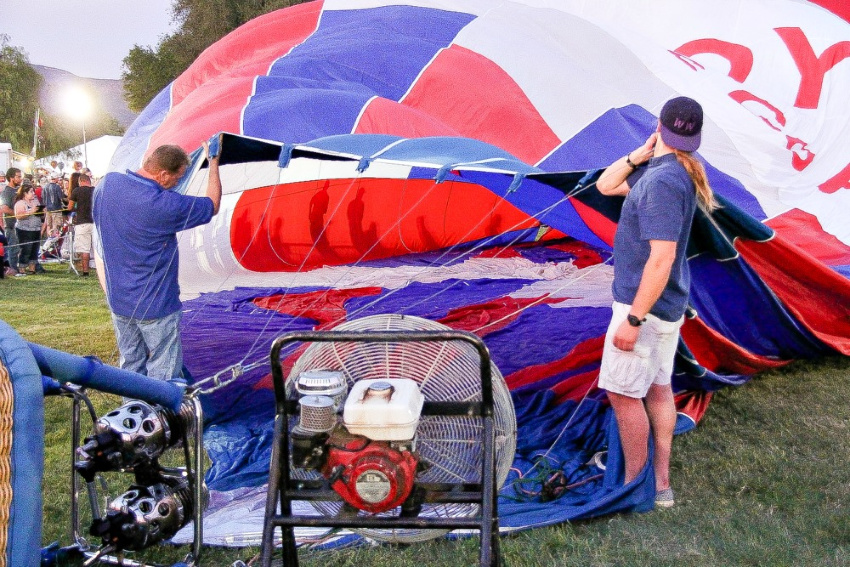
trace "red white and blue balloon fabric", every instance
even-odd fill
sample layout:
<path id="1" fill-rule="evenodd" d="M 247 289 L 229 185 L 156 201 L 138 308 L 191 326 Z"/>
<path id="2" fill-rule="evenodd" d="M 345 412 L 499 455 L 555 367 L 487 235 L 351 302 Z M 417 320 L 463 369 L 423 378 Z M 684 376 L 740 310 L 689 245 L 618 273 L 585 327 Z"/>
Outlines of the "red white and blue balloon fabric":
<path id="1" fill-rule="evenodd" d="M 219 130 L 294 144 L 342 133 L 380 133 L 408 137 L 458 135 L 488 142 L 548 171 L 605 165 L 601 146 L 626 145 L 606 135 L 579 165 L 556 151 L 610 109 L 636 105 L 655 115 L 667 98 L 681 93 L 703 103 L 708 119 L 701 155 L 741 182 L 754 199 L 746 211 L 795 232 L 817 228 L 819 237 L 804 242 L 832 265 L 847 265 L 850 226 L 842 219 L 850 198 L 850 149 L 840 142 L 849 134 L 844 86 L 850 78 L 847 8 L 839 1 L 810 2 L 786 0 L 699 2 L 677 2 L 675 7 L 652 1 L 406 2 L 341 0 L 308 3 L 257 18 L 213 45 L 145 110 L 128 133 L 113 162 L 113 168 L 136 167 L 146 149 L 167 141 L 192 149 Z"/>
<path id="2" fill-rule="evenodd" d="M 148 149 L 173 142 L 191 151 L 220 130 L 227 132 L 221 161 L 225 190 L 221 211 L 211 224 L 181 235 L 181 285 L 187 300 L 183 336 L 189 370 L 200 379 L 230 365 L 263 360 L 274 337 L 288 330 L 329 327 L 346 319 L 383 312 L 416 314 L 482 334 L 513 392 L 521 429 L 516 468 L 520 475 L 543 453 L 575 483 L 602 474 L 589 458 L 606 447 L 615 450 L 617 437 L 602 393 L 595 389 L 602 337 L 610 313 L 611 241 L 618 214 L 616 204 L 597 196 L 591 172 L 632 150 L 653 131 L 660 106 L 674 95 L 699 99 L 707 113 L 701 156 L 726 207 L 711 219 L 701 218 L 692 237 L 693 305 L 696 316 L 684 326 L 676 379 L 682 430 L 700 418 L 714 389 L 797 358 L 850 350 L 847 276 L 850 272 L 850 149 L 847 145 L 850 30 L 840 3 L 783 0 L 660 3 L 649 1 L 434 1 L 400 2 L 344 0 L 305 3 L 255 19 L 212 46 L 138 117 L 114 156 L 113 169 L 137 168 Z M 205 438 L 215 463 L 208 478 L 217 495 L 211 516 L 227 517 L 266 481 L 272 408 L 266 367 L 256 367 L 231 386 L 204 398 L 212 421 Z M 532 496 L 513 500 L 512 476 L 500 502 L 503 526 L 522 527 L 646 507 L 653 488 L 650 470 L 630 487 L 619 487 L 615 466 L 604 475 L 546 504 Z M 201 168 L 182 189 L 201 192 L 205 171 Z"/>

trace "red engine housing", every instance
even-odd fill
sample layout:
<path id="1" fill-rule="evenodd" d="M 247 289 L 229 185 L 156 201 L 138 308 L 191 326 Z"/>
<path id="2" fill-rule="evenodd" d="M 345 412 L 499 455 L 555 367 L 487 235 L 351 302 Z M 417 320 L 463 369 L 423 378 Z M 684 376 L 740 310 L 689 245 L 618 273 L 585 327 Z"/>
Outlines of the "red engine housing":
<path id="1" fill-rule="evenodd" d="M 330 447 L 324 475 L 338 478 L 332 484 L 332 488 L 342 497 L 344 501 L 358 509 L 373 513 L 379 513 L 395 508 L 405 501 L 413 489 L 418 459 L 410 450 L 399 450 L 382 441 L 367 441 L 365 445 L 362 437 L 347 443 L 344 448 Z M 342 467 L 341 475 L 338 467 Z"/>

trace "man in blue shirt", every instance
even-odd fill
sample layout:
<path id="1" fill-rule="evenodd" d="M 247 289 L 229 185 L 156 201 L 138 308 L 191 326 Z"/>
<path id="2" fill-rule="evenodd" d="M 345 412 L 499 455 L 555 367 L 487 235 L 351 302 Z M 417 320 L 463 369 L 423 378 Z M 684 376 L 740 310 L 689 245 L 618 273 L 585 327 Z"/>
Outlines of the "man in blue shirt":
<path id="1" fill-rule="evenodd" d="M 63 216 L 63 210 L 65 205 L 63 201 L 65 197 L 61 188 L 57 182 L 59 177 L 57 173 L 51 173 L 49 183 L 44 186 L 42 193 L 42 201 L 45 206 L 45 225 L 49 236 L 54 236 L 58 235 L 64 221 Z"/>
<path id="2" fill-rule="evenodd" d="M 716 205 L 703 166 L 692 154 L 700 145 L 703 116 L 701 105 L 686 96 L 667 101 L 661 112 L 657 129 L 643 145 L 610 165 L 597 180 L 597 187 L 604 195 L 625 196 L 614 244 L 613 316 L 606 335 L 598 387 L 606 389 L 617 420 L 625 463 L 625 484 L 635 481 L 646 465 L 650 431 L 654 440 L 653 470 L 655 478 L 656 506 L 668 507 L 675 505 L 669 477 L 669 467 L 676 413 L 671 383 L 675 353 L 690 291 L 690 272 L 685 254 L 693 217 L 697 204 L 709 213 Z"/>
<path id="3" fill-rule="evenodd" d="M 163 145 L 154 150 L 137 172 L 108 173 L 95 191 L 93 213 L 99 244 L 98 274 L 106 292 L 120 353 L 121 368 L 159 379 L 171 379 L 182 376 L 182 349 L 178 332 L 182 305 L 179 298 L 177 232 L 206 224 L 219 210 L 222 190 L 219 172 L 218 156 L 208 157 L 209 174 L 205 197 L 183 195 L 170 190 L 176 186 L 190 164 L 189 157 L 182 148 L 172 145 Z M 208 144 L 204 143 L 205 153 L 209 153 Z"/>

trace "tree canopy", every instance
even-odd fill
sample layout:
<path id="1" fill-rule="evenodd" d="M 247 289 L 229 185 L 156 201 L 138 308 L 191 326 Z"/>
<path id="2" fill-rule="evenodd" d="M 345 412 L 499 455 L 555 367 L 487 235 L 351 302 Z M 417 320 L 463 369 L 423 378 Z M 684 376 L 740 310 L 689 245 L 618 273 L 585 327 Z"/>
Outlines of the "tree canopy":
<path id="1" fill-rule="evenodd" d="M 38 92 L 43 78 L 30 65 L 26 54 L 22 49 L 9 45 L 9 36 L 0 34 L 0 140 L 11 142 L 14 148 L 20 150 L 24 148 L 29 149 L 33 142 L 35 114 L 38 107 Z"/>
<path id="2" fill-rule="evenodd" d="M 179 26 L 177 31 L 162 38 L 155 48 L 135 45 L 123 60 L 124 68 L 122 72 L 126 100 L 131 110 L 139 112 L 165 87 L 182 73 L 208 47 L 231 31 L 257 16 L 282 8 L 302 3 L 306 0 L 173 0 L 172 13 L 174 20 Z"/>

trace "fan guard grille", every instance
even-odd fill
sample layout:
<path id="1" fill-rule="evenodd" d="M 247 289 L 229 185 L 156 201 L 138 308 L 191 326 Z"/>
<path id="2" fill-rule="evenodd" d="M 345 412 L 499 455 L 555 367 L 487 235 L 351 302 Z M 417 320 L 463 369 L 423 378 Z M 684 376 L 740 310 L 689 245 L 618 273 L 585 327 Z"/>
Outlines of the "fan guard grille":
<path id="1" fill-rule="evenodd" d="M 288 394 L 292 396 L 295 378 L 304 371 L 320 369 L 342 371 L 350 387 L 357 380 L 384 378 L 410 378 L 418 383 L 426 401 L 481 401 L 480 357 L 475 348 L 466 341 L 452 341 L 380 343 L 376 342 L 318 342 L 310 344 L 294 365 L 287 379 Z M 451 416 L 422 416 L 417 430 L 416 447 L 421 459 L 432 466 L 417 476 L 423 482 L 460 483 L 480 482 L 483 453 L 481 442 L 483 426 L 480 419 Z M 491 363 L 494 405 L 496 481 L 499 487 L 504 482 L 512 463 L 516 445 L 516 425 L 514 409 L 507 386 L 497 367 Z M 335 331 L 373 331 L 403 333 L 407 331 L 443 331 L 451 329 L 439 323 L 418 317 L 398 315 L 377 315 L 349 321 L 337 327 Z M 358 533 L 377 540 L 397 542 L 421 541 L 441 536 L 447 530 L 391 529 L 357 529 Z M 421 516 L 468 517 L 478 513 L 478 504 L 425 504 Z M 322 515 L 337 516 L 342 506 L 340 502 L 310 501 Z M 318 472 L 291 467 L 292 476 L 301 479 L 319 479 Z M 381 515 L 398 515 L 397 509 Z"/>

